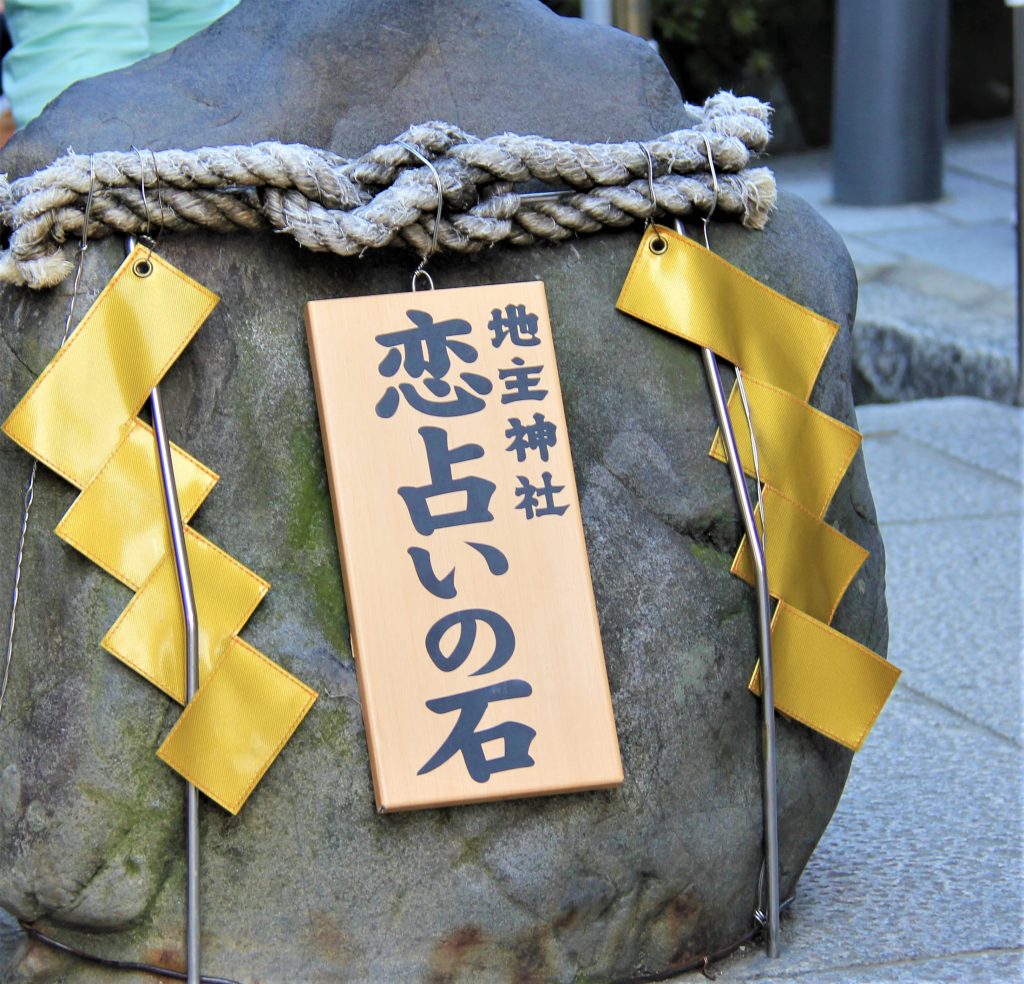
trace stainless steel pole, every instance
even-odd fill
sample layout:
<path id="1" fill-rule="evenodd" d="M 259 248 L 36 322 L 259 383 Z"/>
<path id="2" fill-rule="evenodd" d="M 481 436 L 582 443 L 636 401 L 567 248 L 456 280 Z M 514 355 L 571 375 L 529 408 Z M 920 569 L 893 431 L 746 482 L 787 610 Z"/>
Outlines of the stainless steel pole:
<path id="1" fill-rule="evenodd" d="M 762 684 L 762 731 L 764 846 L 767 874 L 767 951 L 770 958 L 778 955 L 780 896 L 778 822 L 776 780 L 776 747 L 773 674 L 771 653 L 770 608 L 765 557 L 754 519 L 754 514 L 733 431 L 715 354 L 705 347 L 702 356 L 720 428 L 727 451 L 728 463 L 735 494 L 754 561 L 758 618 L 758 631 Z"/>
<path id="2" fill-rule="evenodd" d="M 169 442 L 159 386 L 151 390 L 150 403 L 166 509 L 185 626 L 186 644 L 186 700 L 190 702 L 198 690 L 199 678 L 198 651 L 198 622 L 191 576 Z M 186 963 L 188 984 L 199 984 L 201 959 L 200 942 L 198 791 L 192 783 L 186 784 Z M 133 236 L 126 237 L 126 252 L 130 254 L 136 244 Z"/>
<path id="3" fill-rule="evenodd" d="M 151 393 L 150 402 L 166 505 L 174 552 L 175 563 L 186 629 L 186 700 L 191 702 L 198 689 L 198 623 L 170 450 L 159 387 L 155 387 Z M 187 984 L 200 984 L 200 935 L 198 791 L 192 783 L 186 784 L 187 915 Z"/>
<path id="4" fill-rule="evenodd" d="M 775 707 L 770 623 L 771 619 L 766 563 L 762 538 L 757 529 L 754 512 L 736 442 L 716 356 L 711 349 L 701 348 L 702 357 L 716 415 L 726 449 L 729 469 L 735 495 L 754 562 L 758 620 L 758 637 L 762 684 L 762 802 L 767 898 L 766 910 L 767 954 L 774 959 L 778 954 L 780 907 L 780 885 L 777 786 Z M 685 228 L 677 219 L 676 230 L 685 236 Z"/>

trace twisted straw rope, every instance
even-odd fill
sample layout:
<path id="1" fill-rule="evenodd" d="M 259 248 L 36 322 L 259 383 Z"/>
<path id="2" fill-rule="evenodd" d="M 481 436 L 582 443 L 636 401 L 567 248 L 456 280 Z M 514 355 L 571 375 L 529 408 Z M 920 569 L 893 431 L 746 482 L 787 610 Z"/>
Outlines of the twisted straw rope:
<path id="1" fill-rule="evenodd" d="M 70 154 L 29 176 L 11 182 L 0 176 L 0 223 L 11 231 L 7 248 L 0 252 L 0 281 L 42 290 L 62 282 L 73 268 L 60 247 L 81 234 L 88 194 L 93 190 L 88 237 L 144 233 L 152 226 L 178 231 L 205 229 L 222 232 L 268 228 L 288 234 L 304 247 L 350 257 L 403 240 L 424 256 L 431 250 L 438 200 L 435 176 L 401 141 L 414 147 L 434 165 L 440 181 L 445 212 L 437 230 L 438 248 L 467 254 L 501 241 L 527 246 L 541 239 L 557 241 L 650 217 L 658 210 L 677 216 L 714 211 L 738 216 L 747 228 L 762 229 L 775 203 L 775 182 L 770 170 L 748 167 L 752 156 L 763 150 L 770 136 L 769 107 L 755 99 L 720 92 L 701 107 L 689 107 L 699 118 L 697 125 L 643 143 L 579 144 L 505 133 L 480 140 L 445 122 L 414 125 L 396 139 L 352 160 L 300 144 L 265 143 L 201 149 Z M 570 187 L 578 192 L 554 202 L 532 202 L 514 189 L 528 180 Z M 718 176 L 717 197 L 709 170 L 708 147 Z M 654 203 L 651 197 L 646 147 L 653 162 Z"/>

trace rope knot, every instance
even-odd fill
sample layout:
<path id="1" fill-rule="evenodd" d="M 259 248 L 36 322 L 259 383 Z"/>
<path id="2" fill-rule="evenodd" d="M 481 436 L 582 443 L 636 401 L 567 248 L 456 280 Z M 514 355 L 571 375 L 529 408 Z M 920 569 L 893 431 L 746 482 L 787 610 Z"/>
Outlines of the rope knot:
<path id="1" fill-rule="evenodd" d="M 349 257 L 402 240 L 418 251 L 432 238 L 438 188 L 427 168 L 403 143 L 416 148 L 437 169 L 446 210 L 437 234 L 439 249 L 471 254 L 500 241 L 526 246 L 542 239 L 556 241 L 649 217 L 657 208 L 679 217 L 703 211 L 715 200 L 715 215 L 730 214 L 751 229 L 763 229 L 775 204 L 775 182 L 769 170 L 749 167 L 752 156 L 764 150 L 770 136 L 770 107 L 753 98 L 721 92 L 692 110 L 696 125 L 645 142 L 653 171 L 649 181 L 647 157 L 638 142 L 581 144 L 507 132 L 482 139 L 442 120 L 413 125 L 396 139 L 352 160 L 300 144 L 264 143 L 181 150 L 68 154 L 29 176 L 12 181 L 0 175 L 0 223 L 11 232 L 7 249 L 0 251 L 0 281 L 41 290 L 63 282 L 73 267 L 60 249 L 67 239 L 81 236 L 90 188 L 93 200 L 88 233 L 92 239 L 116 233 L 138 235 L 148 224 L 173 231 L 203 229 L 222 232 L 267 228 L 290 234 L 302 247 Z M 538 181 L 574 189 L 576 193 L 557 201 L 536 202 L 515 193 L 517 185 Z M 721 179 L 716 200 L 711 186 L 709 154 Z M 650 199 L 655 175 L 658 198 Z"/>

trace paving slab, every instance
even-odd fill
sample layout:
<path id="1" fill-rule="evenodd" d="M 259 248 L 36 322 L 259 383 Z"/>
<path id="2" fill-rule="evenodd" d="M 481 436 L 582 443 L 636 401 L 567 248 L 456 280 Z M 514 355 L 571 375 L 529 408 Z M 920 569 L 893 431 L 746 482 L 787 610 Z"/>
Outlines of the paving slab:
<path id="1" fill-rule="evenodd" d="M 856 409 L 861 430 L 866 434 L 877 431 L 896 430 L 903 435 L 951 455 L 963 462 L 994 473 L 1014 482 L 1024 482 L 1022 455 L 1024 451 L 1024 410 L 1009 408 L 983 400 L 966 397 L 951 397 L 943 399 L 912 401 L 896 407 L 884 405 L 866 405 Z M 889 488 L 875 484 L 875 495 L 883 500 L 888 498 Z"/>
<path id="2" fill-rule="evenodd" d="M 899 685 L 855 764 L 838 809 L 800 881 L 796 902 L 784 920 L 779 959 L 770 962 L 761 951 L 750 950 L 715 967 L 720 982 L 782 979 L 880 981 L 893 979 L 889 971 L 913 961 L 945 966 L 947 960 L 982 951 L 1024 953 L 1024 935 L 1020 919 L 1022 908 L 1021 807 L 1018 781 L 1021 746 L 965 721 L 932 701 Z M 1006 983 L 1002 962 L 988 966 L 989 977 L 973 972 L 970 981 Z M 701 981 L 699 973 L 680 977 L 680 981 Z"/>
<path id="3" fill-rule="evenodd" d="M 860 322 L 871 321 L 914 330 L 923 322 L 937 341 L 962 344 L 966 339 L 973 345 L 1009 356 L 1015 353 L 1005 326 L 1015 318 L 1015 303 L 1011 293 L 977 278 L 950 275 L 949 271 L 939 266 L 903 257 L 898 263 L 884 262 L 858 271 L 861 294 L 858 309 Z M 877 243 L 861 237 L 857 241 L 862 246 L 890 252 L 895 248 L 892 242 Z"/>
<path id="4" fill-rule="evenodd" d="M 816 984 L 929 984 L 962 984 L 966 981 L 975 982 L 998 982 L 1002 984 L 1024 980 L 1024 957 L 1018 950 L 1008 950 L 952 955 L 936 960 L 913 960 L 847 967 L 837 971 L 823 972 L 816 970 L 798 974 L 786 973 L 777 975 L 769 971 L 755 979 L 766 982 L 789 981 Z"/>
<path id="5" fill-rule="evenodd" d="M 1016 204 L 1014 186 L 1001 181 L 996 181 L 969 171 L 947 168 L 944 175 L 944 197 L 929 206 L 932 213 L 947 218 L 957 224 L 967 224 L 990 221 L 1004 223 L 1013 222 Z"/>
<path id="6" fill-rule="evenodd" d="M 959 170 L 1013 187 L 1015 162 L 1015 152 L 1012 137 L 1012 119 L 997 119 L 983 122 L 968 124 L 955 128 L 946 144 L 944 158 L 946 168 Z"/>
<path id="7" fill-rule="evenodd" d="M 935 202 L 882 207 L 837 205 L 832 198 L 831 157 L 827 149 L 771 160 L 780 188 L 806 198 L 844 237 L 856 267 L 860 283 L 860 298 L 854 332 L 855 396 L 858 403 L 905 401 L 935 396 L 973 395 L 1010 404 L 1015 397 L 1018 366 L 1016 295 L 1015 172 L 1013 123 L 1007 119 L 952 129 L 945 147 L 944 196 Z"/>
<path id="8" fill-rule="evenodd" d="M 1022 515 L 1008 517 L 914 523 L 882 524 L 887 556 L 888 603 L 898 617 L 891 622 L 889 658 L 904 671 L 900 684 L 963 716 L 978 726 L 1018 742 L 1021 738 L 1021 683 L 1022 629 L 1020 604 L 1005 604 L 1007 582 L 1021 584 Z"/>
<path id="9" fill-rule="evenodd" d="M 940 235 L 933 229 L 924 228 L 910 229 L 894 228 L 862 235 L 867 244 L 893 249 L 907 258 L 935 266 L 959 276 L 963 276 L 999 287 L 1013 289 L 1016 284 L 1016 245 L 1014 229 L 1007 218 L 1002 220 L 973 223 L 949 223 Z"/>
<path id="10" fill-rule="evenodd" d="M 901 258 L 899 253 L 894 249 L 869 243 L 860 236 L 853 234 L 844 234 L 843 238 L 851 257 L 858 272 L 867 267 L 895 267 Z"/>
<path id="11" fill-rule="evenodd" d="M 1022 514 L 1019 461 L 1024 410 L 967 397 L 858 408 L 866 461 L 886 545 L 891 658 L 904 674 L 854 766 L 840 805 L 799 882 L 795 903 L 783 918 L 779 959 L 769 961 L 761 948 L 748 948 L 713 968 L 719 981 L 807 981 L 816 984 L 877 984 L 881 981 L 997 984 L 1024 979 L 1024 853 L 1021 798 Z M 677 981 L 702 982 L 701 974 L 688 974 Z"/>
<path id="12" fill-rule="evenodd" d="M 919 523 L 928 520 L 956 520 L 970 517 L 1019 516 L 1021 491 L 1018 483 L 999 475 L 983 471 L 952 456 L 893 430 L 865 431 L 864 449 L 869 480 L 871 484 L 880 521 L 884 524 L 899 521 Z M 878 491 L 883 485 L 890 491 L 883 495 Z"/>
<path id="13" fill-rule="evenodd" d="M 899 401 L 957 394 L 968 394 L 1007 403 L 1013 400 L 1017 378 L 1016 306 L 1013 292 L 966 276 L 953 275 L 948 269 L 907 258 L 886 259 L 880 252 L 893 248 L 890 240 L 847 237 L 858 267 L 860 294 L 854 333 L 855 396 L 858 403 Z"/>

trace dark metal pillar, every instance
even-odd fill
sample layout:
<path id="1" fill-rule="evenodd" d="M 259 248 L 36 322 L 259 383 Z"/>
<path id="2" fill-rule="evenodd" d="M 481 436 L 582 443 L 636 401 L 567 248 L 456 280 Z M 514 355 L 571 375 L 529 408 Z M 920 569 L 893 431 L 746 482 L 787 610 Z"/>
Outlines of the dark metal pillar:
<path id="1" fill-rule="evenodd" d="M 1013 29 L 1014 112 L 1016 147 L 1016 198 L 1017 285 L 1018 341 L 1018 380 L 1016 398 L 1017 405 L 1024 405 L 1024 0 L 1007 0 L 1012 9 Z"/>
<path id="2" fill-rule="evenodd" d="M 885 205 L 934 200 L 942 197 L 943 149 L 947 118 L 947 68 L 950 0 L 837 0 L 835 47 L 835 86 L 833 102 L 833 185 L 835 202 L 859 205 Z"/>

